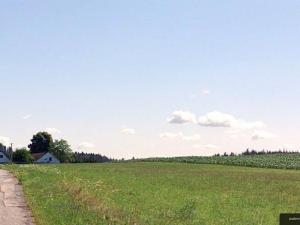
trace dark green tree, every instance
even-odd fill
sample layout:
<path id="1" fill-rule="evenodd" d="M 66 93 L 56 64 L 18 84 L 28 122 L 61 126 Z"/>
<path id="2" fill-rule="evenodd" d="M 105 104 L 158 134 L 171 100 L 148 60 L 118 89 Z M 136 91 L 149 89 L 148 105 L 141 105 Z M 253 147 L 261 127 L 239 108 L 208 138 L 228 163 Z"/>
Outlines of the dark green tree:
<path id="1" fill-rule="evenodd" d="M 70 146 L 66 140 L 62 139 L 60 140 L 55 140 L 51 149 L 50 152 L 54 154 L 62 163 L 69 163 L 73 161 L 74 157 L 74 155 Z"/>
<path id="2" fill-rule="evenodd" d="M 36 153 L 47 152 L 51 151 L 51 149 L 53 146 L 53 140 L 51 134 L 50 134 L 46 132 L 37 132 L 39 133 L 35 134 L 31 140 L 31 144 L 27 147 L 29 148 L 31 153 Z"/>
<path id="3" fill-rule="evenodd" d="M 33 160 L 29 151 L 25 148 L 20 148 L 22 149 L 18 149 L 14 152 L 13 153 L 13 161 L 19 163 L 31 163 Z"/>

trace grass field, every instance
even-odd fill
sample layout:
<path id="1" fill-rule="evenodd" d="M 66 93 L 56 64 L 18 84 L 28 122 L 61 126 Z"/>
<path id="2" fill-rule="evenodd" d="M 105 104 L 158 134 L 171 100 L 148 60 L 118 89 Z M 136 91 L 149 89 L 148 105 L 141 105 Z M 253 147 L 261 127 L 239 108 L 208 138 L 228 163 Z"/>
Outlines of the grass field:
<path id="1" fill-rule="evenodd" d="M 180 225 L 184 224 L 205 225 L 271 225 L 278 224 L 279 214 L 283 212 L 300 212 L 300 172 L 295 170 L 280 170 L 225 166 L 219 165 L 206 165 L 171 163 L 112 163 L 110 164 L 84 164 L 62 165 L 23 165 L 3 166 L 15 173 L 22 182 L 25 194 L 38 225 L 76 225 L 119 224 Z"/>

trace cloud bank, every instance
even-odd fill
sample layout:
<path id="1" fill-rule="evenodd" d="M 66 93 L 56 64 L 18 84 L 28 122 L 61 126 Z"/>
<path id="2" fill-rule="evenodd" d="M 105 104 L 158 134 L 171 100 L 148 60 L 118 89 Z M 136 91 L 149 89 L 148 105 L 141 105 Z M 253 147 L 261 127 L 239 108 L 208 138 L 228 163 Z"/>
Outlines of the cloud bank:
<path id="1" fill-rule="evenodd" d="M 236 118 L 232 115 L 216 111 L 213 111 L 199 118 L 198 123 L 199 125 L 209 127 L 226 127 L 240 129 L 258 129 L 263 128 L 266 126 L 263 122 L 259 121 L 254 121 L 252 122 L 241 119 Z"/>
<path id="2" fill-rule="evenodd" d="M 248 121 L 234 117 L 233 115 L 228 114 L 217 111 L 213 111 L 206 114 L 207 115 L 201 116 L 197 121 L 197 119 L 196 115 L 190 112 L 186 111 L 176 111 L 171 114 L 171 115 L 167 120 L 168 123 L 175 124 L 187 124 L 185 123 L 197 124 L 201 126 L 208 127 L 220 127 L 240 129 L 261 129 L 266 127 L 266 125 L 261 121 Z"/>

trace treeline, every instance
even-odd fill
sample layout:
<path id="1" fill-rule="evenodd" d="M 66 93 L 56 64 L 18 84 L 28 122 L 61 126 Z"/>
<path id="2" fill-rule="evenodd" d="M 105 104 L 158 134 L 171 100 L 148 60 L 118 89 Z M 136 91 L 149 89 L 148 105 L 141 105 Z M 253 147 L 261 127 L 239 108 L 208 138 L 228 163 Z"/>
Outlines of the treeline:
<path id="1" fill-rule="evenodd" d="M 105 156 L 103 156 L 100 154 L 89 153 L 79 152 L 75 152 L 73 155 L 73 162 L 76 163 L 101 163 L 113 161 L 113 159 L 111 159 Z"/>
<path id="2" fill-rule="evenodd" d="M 33 155 L 36 153 L 45 153 L 49 152 L 55 156 L 61 163 L 100 163 L 112 161 L 113 160 L 109 158 L 100 154 L 89 153 L 79 152 L 73 152 L 70 145 L 67 141 L 63 139 L 57 140 L 53 140 L 52 135 L 46 132 L 39 132 L 32 137 L 31 142 L 28 146 L 28 148 L 25 147 L 16 149 L 14 152 L 11 147 L 7 147 L 0 143 L 0 151 L 4 153 L 8 158 L 12 158 L 14 163 L 32 163 L 34 160 Z"/>
<path id="3" fill-rule="evenodd" d="M 221 157 L 238 156 L 243 156 L 260 155 L 266 155 L 283 154 L 295 154 L 300 152 L 298 151 L 294 151 L 282 150 L 274 151 L 266 150 L 262 150 L 258 151 L 253 149 L 252 150 L 248 149 L 247 150 L 239 154 L 233 153 L 234 152 L 228 153 L 226 152 L 222 154 L 216 154 L 213 156 L 217 157 Z"/>

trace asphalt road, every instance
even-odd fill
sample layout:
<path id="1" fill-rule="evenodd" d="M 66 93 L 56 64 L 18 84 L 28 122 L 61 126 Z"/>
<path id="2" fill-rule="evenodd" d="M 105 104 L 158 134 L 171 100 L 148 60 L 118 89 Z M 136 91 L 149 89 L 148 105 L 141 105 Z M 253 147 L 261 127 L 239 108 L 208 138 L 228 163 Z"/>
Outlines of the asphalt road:
<path id="1" fill-rule="evenodd" d="M 17 179 L 9 172 L 4 170 L 0 170 L 0 225 L 34 225 L 30 212 L 23 197 L 22 188 Z"/>

